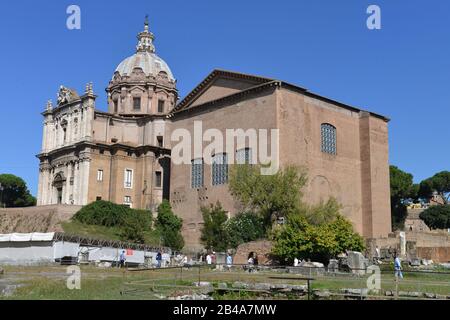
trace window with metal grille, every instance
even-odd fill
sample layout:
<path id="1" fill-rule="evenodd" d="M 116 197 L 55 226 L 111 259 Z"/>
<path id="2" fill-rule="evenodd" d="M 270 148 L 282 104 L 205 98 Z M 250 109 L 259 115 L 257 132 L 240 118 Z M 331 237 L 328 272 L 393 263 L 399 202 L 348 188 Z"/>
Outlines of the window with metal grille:
<path id="1" fill-rule="evenodd" d="M 193 159 L 191 165 L 191 187 L 194 188 L 199 188 L 203 187 L 204 183 L 204 166 L 203 159 Z"/>
<path id="2" fill-rule="evenodd" d="M 336 128 L 330 124 L 325 123 L 321 125 L 321 148 L 322 152 L 334 155 L 338 154 L 337 153 L 337 149 L 336 132 Z"/>
<path id="3" fill-rule="evenodd" d="M 212 168 L 212 185 L 219 185 L 226 184 L 228 181 L 228 163 L 227 154 L 225 153 L 220 153 L 222 154 L 218 154 L 214 155 L 213 159 Z"/>
<path id="4" fill-rule="evenodd" d="M 236 151 L 236 164 L 252 164 L 252 158 L 251 149 L 249 148 L 244 148 Z"/>

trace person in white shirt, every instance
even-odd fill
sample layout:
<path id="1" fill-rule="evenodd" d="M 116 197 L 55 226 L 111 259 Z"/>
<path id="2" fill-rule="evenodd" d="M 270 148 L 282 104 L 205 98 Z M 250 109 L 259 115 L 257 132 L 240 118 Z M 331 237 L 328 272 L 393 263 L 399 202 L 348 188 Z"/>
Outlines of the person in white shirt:
<path id="1" fill-rule="evenodd" d="M 206 261 L 208 265 L 211 265 L 212 263 L 212 258 L 210 254 L 209 253 L 206 257 Z"/>
<path id="2" fill-rule="evenodd" d="M 294 267 L 297 267 L 298 265 L 299 260 L 296 258 L 294 260 Z"/>

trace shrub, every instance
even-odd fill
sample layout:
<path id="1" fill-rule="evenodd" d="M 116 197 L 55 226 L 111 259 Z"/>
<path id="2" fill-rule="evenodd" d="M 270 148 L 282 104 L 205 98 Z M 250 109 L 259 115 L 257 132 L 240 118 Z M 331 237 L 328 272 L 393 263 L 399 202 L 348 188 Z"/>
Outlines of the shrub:
<path id="1" fill-rule="evenodd" d="M 347 221 L 344 217 L 338 217 L 333 221 L 325 224 L 317 225 L 310 224 L 304 216 L 297 215 L 290 216 L 286 225 L 274 231 L 273 239 L 274 244 L 272 252 L 281 262 L 286 262 L 291 263 L 295 258 L 306 259 L 310 259 L 326 263 L 333 257 L 347 250 L 358 251 L 364 250 L 364 243 L 362 237 L 357 234 L 353 231 L 351 223 Z"/>
<path id="2" fill-rule="evenodd" d="M 125 218 L 131 209 L 124 206 L 115 204 L 111 202 L 105 201 L 97 201 L 83 207 L 74 215 L 73 219 L 86 224 L 94 225 L 98 225 L 110 227 L 117 226 L 123 226 Z"/>
<path id="3" fill-rule="evenodd" d="M 255 214 L 250 212 L 251 213 L 240 213 L 226 222 L 225 221 L 224 227 L 227 237 L 227 246 L 230 248 L 235 248 L 241 244 L 263 238 L 266 234 L 266 230 L 263 218 Z"/>
<path id="4" fill-rule="evenodd" d="M 219 251 L 225 251 L 227 248 L 227 243 L 228 237 L 225 230 L 224 225 L 227 220 L 227 216 L 225 211 L 223 209 L 221 204 L 217 201 L 216 205 L 212 205 L 208 208 L 209 207 L 202 207 L 201 209 L 204 222 L 204 225 L 201 232 L 201 242 L 205 245 L 206 249 L 213 249 Z"/>
<path id="5" fill-rule="evenodd" d="M 169 202 L 166 200 L 164 200 L 158 208 L 158 214 L 156 222 L 156 228 L 160 233 L 163 245 L 170 247 L 176 250 L 181 250 L 184 246 L 184 240 L 181 234 L 181 230 L 183 223 L 182 219 L 176 216 L 173 212 Z"/>
<path id="6" fill-rule="evenodd" d="M 145 243 L 144 235 L 146 231 L 150 231 L 152 222 L 151 213 L 150 211 L 132 209 L 122 205 L 118 205 L 107 201 L 96 201 L 82 208 L 74 215 L 73 219 L 84 224 L 91 225 L 96 225 L 108 227 L 118 227 L 120 230 L 120 236 L 122 240 L 140 243 Z"/>

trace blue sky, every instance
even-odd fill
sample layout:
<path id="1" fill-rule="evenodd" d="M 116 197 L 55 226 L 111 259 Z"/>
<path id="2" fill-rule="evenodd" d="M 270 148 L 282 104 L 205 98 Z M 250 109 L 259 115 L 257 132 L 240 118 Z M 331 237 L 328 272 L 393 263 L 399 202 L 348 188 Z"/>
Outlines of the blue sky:
<path id="1" fill-rule="evenodd" d="M 141 31 L 145 14 L 149 14 L 151 31 L 156 35 L 156 52 L 168 63 L 177 79 L 182 98 L 215 67 L 281 79 L 299 85 L 319 94 L 390 117 L 390 162 L 411 173 L 419 181 L 449 167 L 450 69 L 450 2 L 442 0 L 355 0 L 337 1 L 333 0 L 225 1 L 198 0 L 142 1 L 71 0 L 25 1 L 17 0 L 0 4 L 0 69 L 2 73 L 0 80 L 0 173 L 12 173 L 25 178 L 32 192 L 36 194 L 38 175 L 38 161 L 34 156 L 40 152 L 42 132 L 42 112 L 48 99 L 55 99 L 59 85 L 63 84 L 82 92 L 87 82 L 92 81 L 98 98 L 97 108 L 105 110 L 105 88 L 119 62 L 134 52 L 137 32 Z M 371 31 L 366 28 L 366 9 L 371 4 L 379 5 L 382 13 L 382 30 Z M 81 30 L 67 30 L 66 25 L 66 9 L 71 3 L 81 6 Z"/>

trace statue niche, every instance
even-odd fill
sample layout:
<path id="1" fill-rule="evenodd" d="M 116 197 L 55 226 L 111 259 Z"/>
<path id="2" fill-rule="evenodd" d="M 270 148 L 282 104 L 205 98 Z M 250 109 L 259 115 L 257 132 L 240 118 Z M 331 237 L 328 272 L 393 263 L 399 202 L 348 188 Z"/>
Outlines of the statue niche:
<path id="1" fill-rule="evenodd" d="M 52 184 L 56 192 L 57 204 L 62 204 L 63 192 L 64 187 L 66 180 L 66 179 L 63 172 L 60 172 L 55 175 L 55 176 Z"/>

